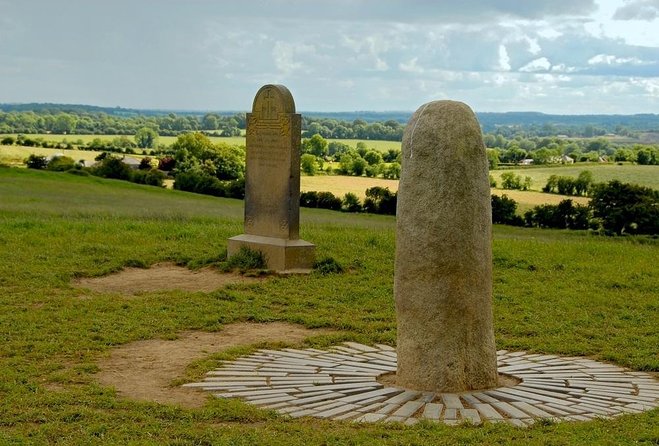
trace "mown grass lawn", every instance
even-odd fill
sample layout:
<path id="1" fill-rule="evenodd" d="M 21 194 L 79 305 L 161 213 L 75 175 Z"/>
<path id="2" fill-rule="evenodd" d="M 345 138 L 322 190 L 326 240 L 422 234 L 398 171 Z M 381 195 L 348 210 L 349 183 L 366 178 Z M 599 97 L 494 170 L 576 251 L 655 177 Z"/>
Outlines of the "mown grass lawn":
<path id="1" fill-rule="evenodd" d="M 426 445 L 505 444 L 534 445 L 633 444 L 656 445 L 659 440 L 659 410 L 607 420 L 579 423 L 543 424 L 524 430 L 505 425 L 453 428 L 423 422 L 410 428 L 394 424 L 363 425 L 307 419 L 294 420 L 235 401 L 210 398 L 201 410 L 126 400 L 94 381 L 99 362 L 113 347 L 140 339 L 173 338 L 180 330 L 217 330 L 234 321 L 284 321 L 314 327 L 331 327 L 341 333 L 310 338 L 305 345 L 322 348 L 346 340 L 395 344 L 395 317 L 392 294 L 395 219 L 391 217 L 302 209 L 302 238 L 316 243 L 319 257 L 331 256 L 348 269 L 344 274 L 273 278 L 255 285 L 237 285 L 211 293 L 171 291 L 142 293 L 136 297 L 88 292 L 70 286 L 72 277 L 104 275 L 128 265 L 146 266 L 166 260 L 197 267 L 216 261 L 230 236 L 242 233 L 242 202 L 69 174 L 0 168 L 0 417 L 0 444 L 211 444 L 346 445 L 359 444 Z M 656 271 L 659 241 L 647 238 L 605 238 L 584 233 L 495 226 L 493 243 L 495 328 L 498 347 L 553 354 L 582 355 L 643 371 L 659 372 L 659 276 Z M 192 381 L 217 364 L 220 354 L 190 365 L 186 376 Z"/>

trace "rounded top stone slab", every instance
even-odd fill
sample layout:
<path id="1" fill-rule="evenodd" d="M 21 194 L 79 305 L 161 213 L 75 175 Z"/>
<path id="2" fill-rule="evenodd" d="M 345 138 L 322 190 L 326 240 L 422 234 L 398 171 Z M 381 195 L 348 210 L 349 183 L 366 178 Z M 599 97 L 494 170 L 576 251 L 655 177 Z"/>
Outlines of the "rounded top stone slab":
<path id="1" fill-rule="evenodd" d="M 252 113 L 257 114 L 264 118 L 276 118 L 279 113 L 295 113 L 295 105 L 293 97 L 290 91 L 283 85 L 273 84 L 269 84 L 262 87 L 257 93 L 253 102 Z"/>

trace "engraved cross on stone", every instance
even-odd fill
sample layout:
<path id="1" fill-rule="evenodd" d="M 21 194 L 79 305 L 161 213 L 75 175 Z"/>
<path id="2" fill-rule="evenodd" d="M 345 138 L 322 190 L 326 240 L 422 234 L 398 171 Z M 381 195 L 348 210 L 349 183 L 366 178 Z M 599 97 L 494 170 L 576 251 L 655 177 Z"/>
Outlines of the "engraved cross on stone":
<path id="1" fill-rule="evenodd" d="M 275 99 L 272 90 L 268 89 L 265 93 L 263 99 L 262 110 L 262 119 L 277 119 L 277 108 L 275 104 Z"/>

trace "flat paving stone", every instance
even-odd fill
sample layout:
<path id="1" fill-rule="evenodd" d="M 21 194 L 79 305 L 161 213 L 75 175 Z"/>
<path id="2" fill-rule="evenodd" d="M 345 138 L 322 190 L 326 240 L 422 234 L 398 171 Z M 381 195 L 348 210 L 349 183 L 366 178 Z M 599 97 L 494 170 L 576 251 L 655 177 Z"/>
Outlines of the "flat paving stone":
<path id="1" fill-rule="evenodd" d="M 461 423 L 505 422 L 522 428 L 540 419 L 579 421 L 615 417 L 625 413 L 638 413 L 659 407 L 659 380 L 646 373 L 626 370 L 622 367 L 582 358 L 499 350 L 497 360 L 499 371 L 520 381 L 516 386 L 460 393 L 438 393 L 409 390 L 378 382 L 376 377 L 396 370 L 396 352 L 394 347 L 378 344 L 371 346 L 352 341 L 326 350 L 285 348 L 281 350 L 263 349 L 253 354 L 231 361 L 222 362 L 222 367 L 209 371 L 202 381 L 183 385 L 207 391 L 220 398 L 237 398 L 261 408 L 273 409 L 293 417 L 307 416 L 357 422 L 399 422 L 409 426 L 424 418 L 454 426 Z"/>
<path id="2" fill-rule="evenodd" d="M 422 418 L 430 420 L 439 420 L 443 409 L 443 405 L 435 403 L 427 403 L 424 408 L 424 410 L 422 414 Z"/>

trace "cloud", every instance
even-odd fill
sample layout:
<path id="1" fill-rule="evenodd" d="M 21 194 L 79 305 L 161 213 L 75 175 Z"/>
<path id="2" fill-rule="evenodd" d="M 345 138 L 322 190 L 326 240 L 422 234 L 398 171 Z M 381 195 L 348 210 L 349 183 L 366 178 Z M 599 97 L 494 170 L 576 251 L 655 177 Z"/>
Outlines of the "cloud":
<path id="1" fill-rule="evenodd" d="M 641 60 L 635 57 L 617 57 L 613 55 L 599 54 L 594 56 L 586 62 L 590 65 L 614 65 L 612 66 L 629 64 L 632 65 L 647 65 L 648 63 Z"/>
<path id="2" fill-rule="evenodd" d="M 625 5 L 617 9 L 613 16 L 613 20 L 636 20 L 653 21 L 659 17 L 659 0 L 627 0 Z"/>
<path id="3" fill-rule="evenodd" d="M 500 70 L 507 71 L 511 71 L 510 59 L 505 45 L 501 44 L 498 48 L 498 61 L 499 65 L 498 66 Z"/>
<path id="4" fill-rule="evenodd" d="M 519 67 L 519 71 L 524 72 L 532 72 L 547 71 L 551 68 L 551 64 L 546 57 L 541 57 L 530 62 L 520 68 Z"/>
<path id="5" fill-rule="evenodd" d="M 414 57 L 407 62 L 401 62 L 399 65 L 399 69 L 404 72 L 415 73 L 422 73 L 425 71 L 422 66 L 421 68 L 418 64 L 418 57 Z"/>
<path id="6" fill-rule="evenodd" d="M 303 56 L 313 54 L 315 50 L 315 46 L 296 43 L 289 43 L 277 41 L 272 51 L 272 55 L 276 68 L 282 73 L 286 75 L 290 74 L 295 71 L 302 70 L 305 66 L 300 60 L 296 60 L 296 56 Z"/>

